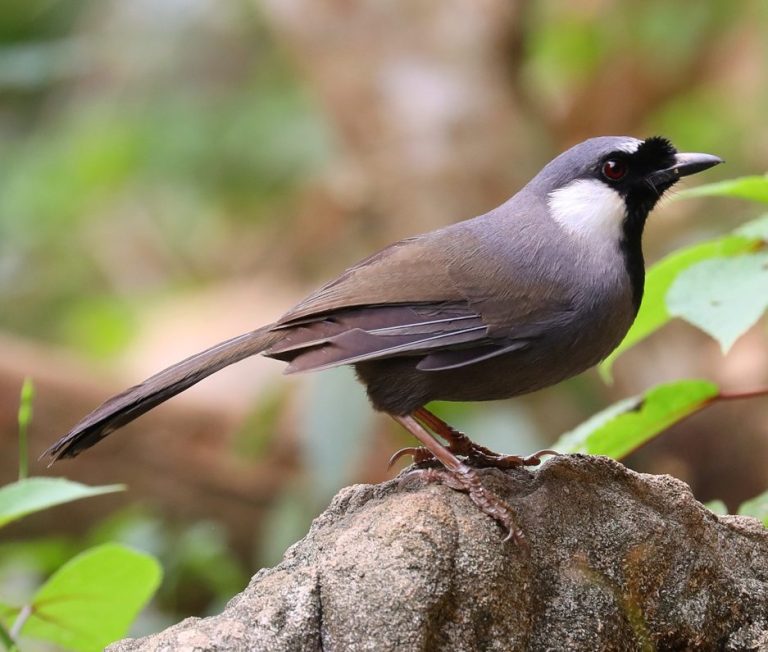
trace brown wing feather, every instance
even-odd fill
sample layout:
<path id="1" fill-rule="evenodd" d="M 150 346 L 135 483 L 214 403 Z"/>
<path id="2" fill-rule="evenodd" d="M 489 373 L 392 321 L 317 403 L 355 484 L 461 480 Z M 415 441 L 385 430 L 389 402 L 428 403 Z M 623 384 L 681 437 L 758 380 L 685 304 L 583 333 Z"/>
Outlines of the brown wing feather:
<path id="1" fill-rule="evenodd" d="M 403 305 L 353 308 L 337 312 L 312 322 L 303 321 L 296 325 L 277 325 L 274 332 L 285 333 L 275 344 L 263 353 L 268 356 L 290 362 L 287 373 L 320 369 L 343 364 L 353 364 L 364 361 L 402 355 L 417 356 L 435 350 L 442 350 L 458 346 L 473 346 L 486 341 L 486 327 L 481 318 L 464 304 L 436 304 L 419 306 Z"/>
<path id="2" fill-rule="evenodd" d="M 395 304 L 417 304 L 464 301 L 465 297 L 455 286 L 449 275 L 449 265 L 443 254 L 442 237 L 439 231 L 423 236 L 404 240 L 394 244 L 353 266 L 309 296 L 280 318 L 277 323 L 284 324 L 350 307 Z"/>

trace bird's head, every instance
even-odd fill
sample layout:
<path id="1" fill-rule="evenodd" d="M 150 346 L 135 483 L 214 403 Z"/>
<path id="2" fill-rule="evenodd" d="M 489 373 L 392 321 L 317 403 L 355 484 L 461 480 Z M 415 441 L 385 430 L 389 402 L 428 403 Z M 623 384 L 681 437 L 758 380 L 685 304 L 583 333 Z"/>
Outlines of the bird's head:
<path id="1" fill-rule="evenodd" d="M 537 192 L 546 195 L 550 214 L 564 229 L 572 234 L 589 238 L 614 238 L 618 241 L 640 238 L 646 218 L 663 194 L 682 177 L 702 171 L 723 162 L 719 157 L 700 153 L 680 153 L 666 138 L 654 137 L 643 140 L 627 137 L 600 137 L 587 140 L 569 149 L 545 166 L 532 182 Z"/>

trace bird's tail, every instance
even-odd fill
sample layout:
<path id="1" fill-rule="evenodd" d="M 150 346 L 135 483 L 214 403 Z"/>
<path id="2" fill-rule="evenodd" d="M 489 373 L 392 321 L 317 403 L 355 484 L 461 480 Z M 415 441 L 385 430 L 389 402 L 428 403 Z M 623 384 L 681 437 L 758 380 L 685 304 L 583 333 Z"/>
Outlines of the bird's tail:
<path id="1" fill-rule="evenodd" d="M 270 325 L 225 341 L 173 365 L 142 382 L 110 398 L 76 424 L 71 430 L 43 453 L 41 457 L 49 456 L 52 463 L 60 459 L 74 457 L 95 444 L 115 430 L 129 423 L 146 412 L 223 368 L 262 351 L 271 345 L 282 334 L 270 332 Z"/>

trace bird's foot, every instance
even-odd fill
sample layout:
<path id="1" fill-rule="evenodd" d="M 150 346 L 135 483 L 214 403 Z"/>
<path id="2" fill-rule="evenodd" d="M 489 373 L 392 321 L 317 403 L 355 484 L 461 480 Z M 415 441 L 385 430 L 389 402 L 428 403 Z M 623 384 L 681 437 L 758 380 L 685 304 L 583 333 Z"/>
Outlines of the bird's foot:
<path id="1" fill-rule="evenodd" d="M 414 414 L 424 425 L 446 440 L 448 450 L 455 455 L 463 457 L 470 465 L 481 468 L 488 467 L 504 469 L 515 468 L 522 466 L 538 466 L 541 462 L 541 457 L 545 455 L 558 455 L 556 451 L 549 449 L 544 449 L 525 457 L 513 455 L 506 455 L 500 454 L 471 440 L 467 435 L 457 430 L 429 411 L 425 408 L 420 408 Z"/>
<path id="2" fill-rule="evenodd" d="M 472 502 L 485 514 L 500 524 L 507 534 L 503 541 L 513 540 L 517 545 L 527 545 L 524 535 L 515 522 L 512 508 L 506 503 L 483 486 L 479 475 L 475 469 L 467 468 L 463 471 L 453 471 L 442 468 L 426 468 L 412 470 L 403 478 L 418 477 L 427 482 L 443 484 L 454 490 L 467 493 Z"/>
<path id="3" fill-rule="evenodd" d="M 484 513 L 500 524 L 508 532 L 504 540 L 514 539 L 517 544 L 524 544 L 524 538 L 516 524 L 511 507 L 483 486 L 478 471 L 464 462 L 434 438 L 416 418 L 415 415 L 393 415 L 392 417 L 418 439 L 432 456 L 443 466 L 444 470 L 437 468 L 423 468 L 412 471 L 401 478 L 401 483 L 407 478 L 417 475 L 433 481 L 438 481 L 456 490 L 467 493 L 472 502 Z M 429 459 L 423 449 L 415 448 L 405 452 L 415 453 L 425 461 Z M 395 457 L 399 457 L 399 452 Z"/>
<path id="4" fill-rule="evenodd" d="M 544 455 L 558 455 L 558 452 L 550 449 L 544 449 L 527 456 L 505 455 L 496 453 L 480 445 L 474 443 L 460 432 L 468 444 L 455 445 L 453 441 L 448 443 L 447 449 L 456 456 L 461 456 L 471 466 L 478 468 L 495 468 L 504 469 L 517 468 L 521 466 L 536 466 L 540 464 Z M 418 465 L 437 462 L 435 457 L 426 447 L 404 447 L 395 452 L 389 459 L 387 467 L 389 469 L 401 458 L 408 455 L 412 456 L 412 463 Z"/>
<path id="5" fill-rule="evenodd" d="M 543 449 L 525 457 L 513 455 L 505 455 L 495 453 L 486 448 L 470 442 L 472 446 L 469 451 L 464 453 L 456 450 L 450 445 L 447 447 L 456 454 L 464 456 L 469 464 L 478 467 L 490 467 L 504 469 L 514 468 L 522 466 L 536 466 L 540 464 L 542 456 L 547 455 L 558 455 L 557 451 L 549 449 Z"/>

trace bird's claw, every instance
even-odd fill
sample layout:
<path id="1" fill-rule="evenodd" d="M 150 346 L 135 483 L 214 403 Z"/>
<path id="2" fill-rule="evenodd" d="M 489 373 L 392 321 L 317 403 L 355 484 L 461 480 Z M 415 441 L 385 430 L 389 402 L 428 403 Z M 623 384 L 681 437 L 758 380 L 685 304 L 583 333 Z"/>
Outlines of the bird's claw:
<path id="1" fill-rule="evenodd" d="M 541 457 L 547 455 L 552 456 L 556 456 L 561 454 L 559 452 L 552 449 L 542 449 L 523 458 L 523 466 L 537 466 L 542 462 Z"/>
<path id="2" fill-rule="evenodd" d="M 558 455 L 556 451 L 549 449 L 543 449 L 525 457 L 513 455 L 509 455 L 497 454 L 484 447 L 473 444 L 470 452 L 464 455 L 468 462 L 474 466 L 483 467 L 490 467 L 502 469 L 516 468 L 522 466 L 537 466 L 542 463 L 541 457 L 545 455 Z"/>
<path id="3" fill-rule="evenodd" d="M 472 466 L 482 468 L 490 468 L 509 469 L 524 466 L 537 466 L 542 463 L 541 457 L 545 455 L 558 455 L 559 453 L 551 449 L 543 449 L 525 457 L 513 455 L 498 454 L 471 441 L 469 446 L 454 446 L 451 442 L 447 447 L 453 454 L 463 457 Z M 417 465 L 436 460 L 431 452 L 423 447 L 406 447 L 398 450 L 390 458 L 387 465 L 388 470 L 403 456 L 409 455 L 413 456 L 413 463 Z"/>
<path id="4" fill-rule="evenodd" d="M 434 457 L 430 451 L 423 447 L 405 447 L 396 451 L 389 459 L 387 466 L 388 471 L 401 457 L 408 455 L 412 456 L 414 464 L 419 464 L 428 461 L 434 460 Z"/>

